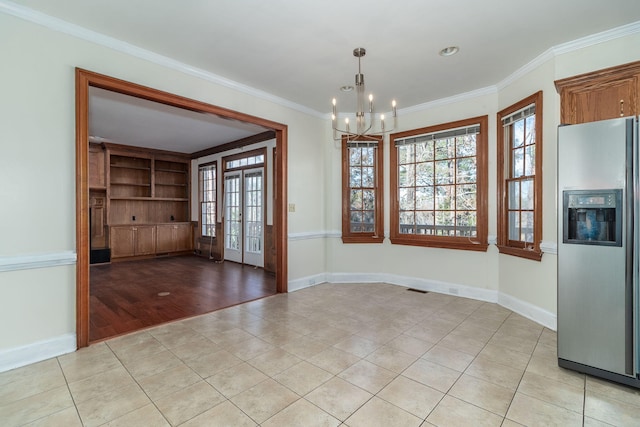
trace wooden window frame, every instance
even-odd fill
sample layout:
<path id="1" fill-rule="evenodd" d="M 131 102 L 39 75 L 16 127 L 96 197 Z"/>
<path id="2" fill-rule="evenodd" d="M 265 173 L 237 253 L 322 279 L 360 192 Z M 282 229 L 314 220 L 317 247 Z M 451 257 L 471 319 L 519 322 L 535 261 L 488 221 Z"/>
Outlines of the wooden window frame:
<path id="1" fill-rule="evenodd" d="M 342 239 L 343 243 L 382 243 L 384 239 L 383 194 L 382 188 L 383 178 L 383 153 L 384 145 L 382 137 L 376 137 L 378 145 L 374 152 L 375 159 L 374 160 L 375 176 L 373 189 L 375 193 L 374 214 L 374 232 L 352 232 L 350 224 L 350 160 L 348 142 L 350 142 L 346 136 L 342 138 Z"/>
<path id="2" fill-rule="evenodd" d="M 198 175 L 199 183 L 198 181 L 199 211 L 200 233 L 201 237 L 216 238 L 216 225 L 218 218 L 217 212 L 218 204 L 218 168 L 217 161 L 213 161 L 204 164 L 198 165 Z M 208 235 L 202 234 L 202 232 L 204 225 L 202 222 L 202 217 L 203 212 L 202 208 L 204 203 L 203 198 L 204 192 L 201 172 L 201 168 L 209 167 L 214 165 L 215 169 L 215 189 L 214 212 L 215 218 L 213 224 L 213 235 Z"/>
<path id="3" fill-rule="evenodd" d="M 266 154 L 267 154 L 266 148 L 258 148 L 256 149 L 236 154 L 223 157 L 222 161 L 223 165 L 223 173 L 228 171 L 237 170 L 248 169 L 265 166 L 267 162 Z M 234 167 L 228 167 L 228 163 L 235 160 L 257 156 L 262 154 L 263 158 L 263 162 L 244 166 Z"/>
<path id="4" fill-rule="evenodd" d="M 542 238 L 542 155 L 543 151 L 542 142 L 543 116 L 543 92 L 539 91 L 497 113 L 497 172 L 498 196 L 497 200 L 498 216 L 498 225 L 497 246 L 500 253 L 537 261 L 541 261 L 542 255 L 540 245 Z M 534 221 L 533 244 L 527 244 L 521 241 L 515 241 L 509 240 L 508 219 L 508 186 L 507 182 L 511 177 L 510 171 L 512 160 L 510 154 L 511 150 L 506 147 L 507 142 L 504 136 L 503 119 L 531 104 L 535 104 L 535 139 L 534 197 L 533 217 Z"/>
<path id="5" fill-rule="evenodd" d="M 390 183 L 391 212 L 390 227 L 390 241 L 395 244 L 477 251 L 486 251 L 488 247 L 487 239 L 488 225 L 488 116 L 482 116 L 391 134 L 390 139 L 390 166 L 391 170 Z M 479 124 L 480 130 L 476 138 L 476 236 L 472 238 L 465 236 L 447 236 L 408 234 L 400 234 L 399 229 L 399 220 L 400 212 L 398 180 L 399 169 L 398 160 L 398 150 L 395 144 L 395 140 L 426 134 L 466 127 Z"/>

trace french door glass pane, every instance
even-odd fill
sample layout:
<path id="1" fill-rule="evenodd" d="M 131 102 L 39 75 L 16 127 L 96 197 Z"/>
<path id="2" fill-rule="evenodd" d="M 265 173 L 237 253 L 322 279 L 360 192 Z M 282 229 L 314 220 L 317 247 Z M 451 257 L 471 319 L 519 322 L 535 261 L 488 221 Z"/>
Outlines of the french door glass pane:
<path id="1" fill-rule="evenodd" d="M 241 220 L 240 191 L 240 177 L 236 175 L 233 176 L 225 177 L 225 215 L 227 228 L 225 226 L 225 247 L 229 249 L 236 250 L 240 250 Z"/>
<path id="2" fill-rule="evenodd" d="M 253 173 L 247 173 L 244 178 L 245 190 L 245 251 L 253 253 L 262 253 L 262 172 L 255 172 Z"/>

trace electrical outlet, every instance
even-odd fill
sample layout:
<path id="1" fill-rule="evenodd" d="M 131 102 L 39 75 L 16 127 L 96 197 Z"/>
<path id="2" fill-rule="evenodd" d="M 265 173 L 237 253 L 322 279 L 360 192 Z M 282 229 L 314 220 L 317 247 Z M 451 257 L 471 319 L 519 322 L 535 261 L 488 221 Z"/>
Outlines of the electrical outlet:
<path id="1" fill-rule="evenodd" d="M 296 207 L 294 203 L 290 203 L 288 206 L 289 213 L 290 212 L 295 212 Z"/>

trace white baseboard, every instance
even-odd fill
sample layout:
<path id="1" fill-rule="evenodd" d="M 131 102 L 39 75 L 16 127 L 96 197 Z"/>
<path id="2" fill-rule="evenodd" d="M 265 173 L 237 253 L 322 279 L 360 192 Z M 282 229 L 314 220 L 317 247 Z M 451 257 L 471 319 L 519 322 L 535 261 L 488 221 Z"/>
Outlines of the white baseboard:
<path id="1" fill-rule="evenodd" d="M 76 342 L 76 334 L 70 333 L 52 339 L 41 341 L 21 347 L 12 348 L 4 350 L 0 350 L 0 372 L 2 372 L 55 357 L 68 353 L 73 352 L 77 349 Z"/>
<path id="2" fill-rule="evenodd" d="M 463 297 L 482 301 L 496 303 L 520 315 L 538 323 L 552 330 L 557 330 L 557 315 L 527 302 L 496 290 L 478 288 L 471 286 L 433 280 L 389 274 L 373 273 L 327 273 L 297 279 L 289 282 L 289 291 L 295 291 L 323 283 L 387 283 L 427 291 Z"/>
<path id="3" fill-rule="evenodd" d="M 322 283 L 328 282 L 326 273 L 322 273 L 316 275 L 308 276 L 300 279 L 292 280 L 288 282 L 288 291 L 291 292 L 299 290 L 313 286 Z"/>
<path id="4" fill-rule="evenodd" d="M 505 293 L 500 293 L 499 296 L 498 304 L 520 315 L 536 322 L 554 331 L 557 331 L 557 315 L 532 304 L 521 300 Z"/>

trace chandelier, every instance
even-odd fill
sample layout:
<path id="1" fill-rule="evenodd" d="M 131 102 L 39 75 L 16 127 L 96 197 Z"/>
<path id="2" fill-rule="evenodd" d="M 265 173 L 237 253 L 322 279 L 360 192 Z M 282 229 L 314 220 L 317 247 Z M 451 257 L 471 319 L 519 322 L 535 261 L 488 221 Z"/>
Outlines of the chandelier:
<path id="1" fill-rule="evenodd" d="M 349 118 L 345 118 L 344 124 L 344 128 L 340 128 L 337 122 L 337 102 L 334 97 L 332 101 L 332 120 L 333 136 L 334 140 L 339 140 L 343 137 L 346 137 L 348 141 L 363 140 L 376 140 L 381 136 L 395 128 L 397 119 L 396 100 L 391 101 L 393 123 L 391 128 L 386 128 L 384 114 L 380 114 L 378 124 L 376 124 L 373 102 L 373 95 L 369 93 L 368 100 L 368 113 L 365 113 L 365 91 L 364 76 L 361 71 L 361 58 L 365 56 L 366 52 L 365 48 L 357 48 L 353 50 L 353 55 L 358 58 L 358 72 L 355 76 L 356 100 L 356 119 L 355 128 L 352 130 L 350 125 Z M 354 87 L 346 86 L 341 89 L 347 91 L 352 90 Z"/>

